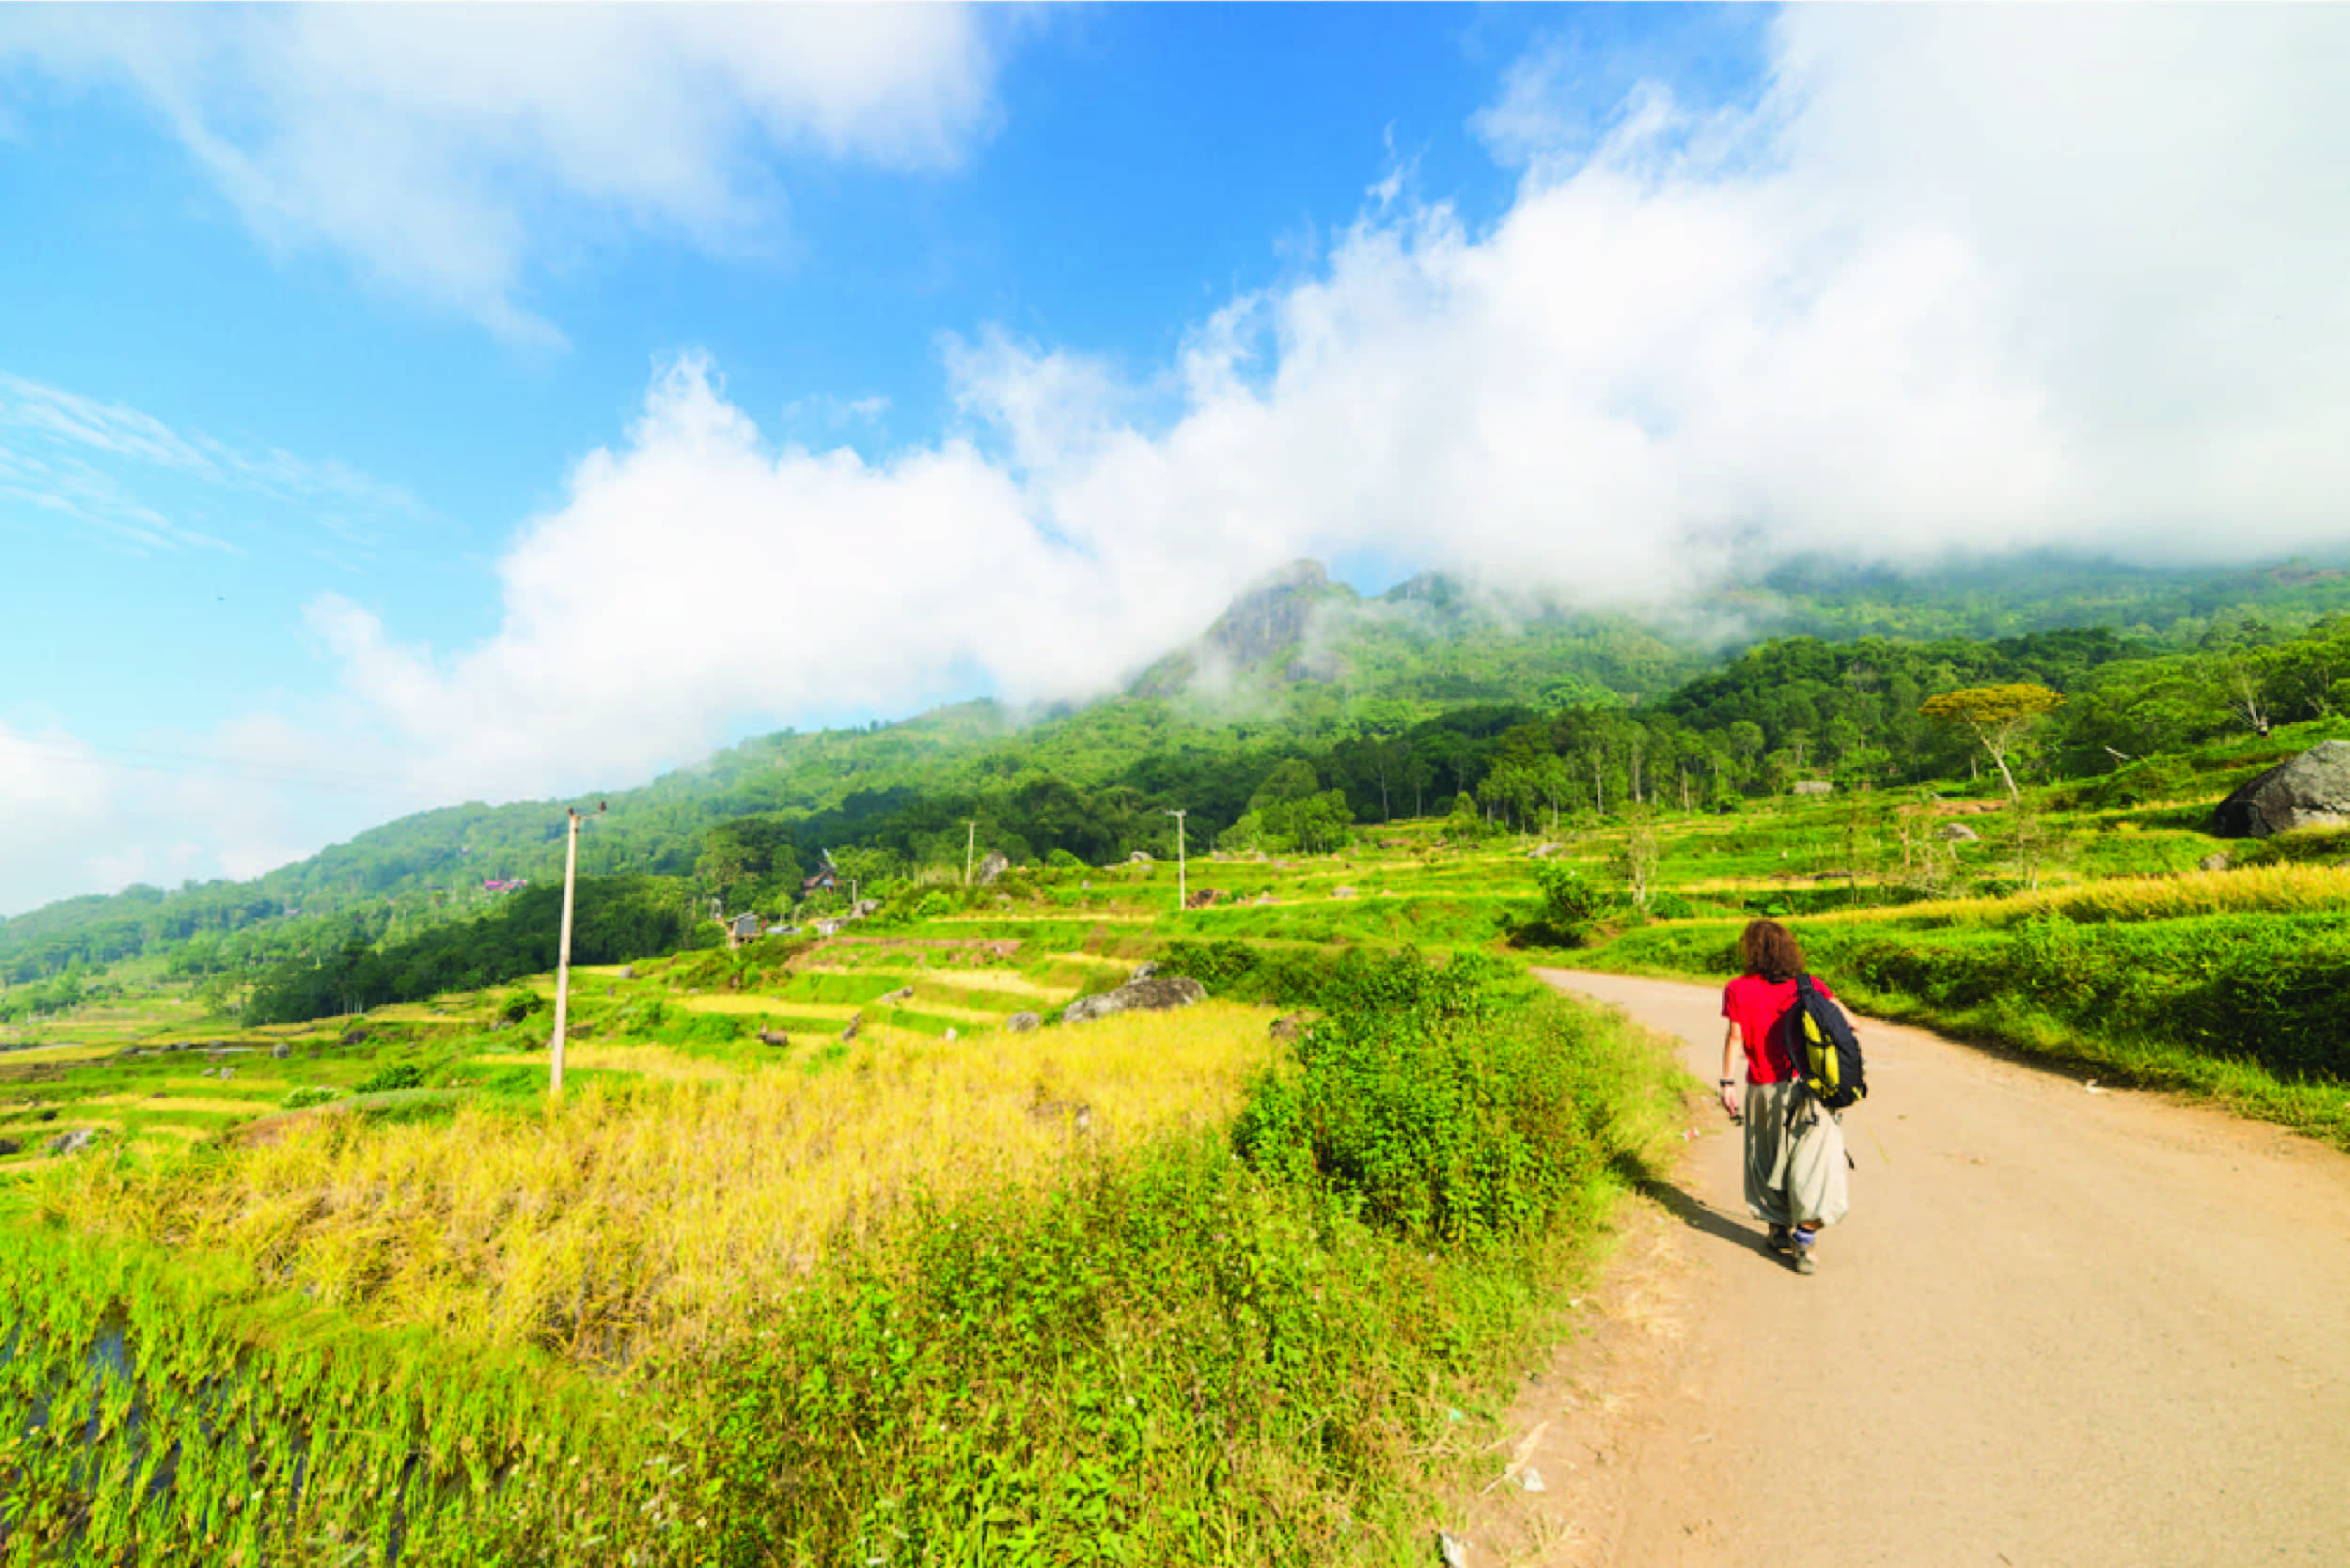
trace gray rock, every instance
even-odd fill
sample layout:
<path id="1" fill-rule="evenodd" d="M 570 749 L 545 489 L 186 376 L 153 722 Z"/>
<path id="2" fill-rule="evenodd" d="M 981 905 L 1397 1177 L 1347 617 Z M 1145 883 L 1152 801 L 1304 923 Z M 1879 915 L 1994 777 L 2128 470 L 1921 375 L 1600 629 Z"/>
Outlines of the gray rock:
<path id="1" fill-rule="evenodd" d="M 1357 896 L 1357 890 L 1352 886 L 1343 886 L 1333 888 L 1331 897 L 1335 899 L 1352 899 Z"/>
<path id="2" fill-rule="evenodd" d="M 1129 863 L 1136 865 L 1150 865 L 1154 863 L 1154 856 L 1146 852 L 1136 851 L 1130 855 Z"/>
<path id="3" fill-rule="evenodd" d="M 861 919 L 878 914 L 882 907 L 881 901 L 873 899 L 860 899 L 852 907 L 849 917 L 853 919 Z"/>
<path id="4" fill-rule="evenodd" d="M 1042 1018 L 1036 1011 L 1024 1011 L 1012 1014 L 1006 1020 L 1004 1027 L 1010 1032 L 1028 1032 L 1041 1027 Z"/>
<path id="5" fill-rule="evenodd" d="M 916 990 L 911 984 L 884 995 L 879 998 L 879 1002 L 893 1005 L 912 1001 Z"/>
<path id="6" fill-rule="evenodd" d="M 1154 962 L 1147 962 L 1135 969 L 1129 977 L 1129 983 L 1152 979 L 1160 973 L 1159 965 Z"/>
<path id="7" fill-rule="evenodd" d="M 2263 838 L 2298 828 L 2350 825 L 2350 741 L 2326 741 L 2279 766 L 2260 774 L 2232 792 L 2214 812 L 2208 829 L 2219 838 Z"/>
<path id="8" fill-rule="evenodd" d="M 288 1059 L 291 1054 L 290 1045 L 281 1042 L 273 1046 L 270 1054 L 274 1059 Z"/>
<path id="9" fill-rule="evenodd" d="M 1528 853 L 1528 858 L 1545 858 L 1559 853 L 1561 846 L 1548 842 L 1538 845 Z"/>
<path id="10" fill-rule="evenodd" d="M 758 1032 L 758 1038 L 762 1044 L 776 1047 L 789 1046 L 791 1037 L 783 1030 L 762 1029 Z"/>
<path id="11" fill-rule="evenodd" d="M 1063 1023 L 1080 1023 L 1132 1010 L 1163 1011 L 1191 1005 L 1206 998 L 1206 990 L 1200 983 L 1186 977 L 1163 975 L 1130 982 L 1108 994 L 1077 998 L 1063 1011 Z"/>
<path id="12" fill-rule="evenodd" d="M 47 1146 L 47 1152 L 54 1155 L 65 1155 L 74 1153 L 90 1145 L 98 1136 L 96 1129 L 83 1128 L 62 1134 L 51 1140 Z"/>
<path id="13" fill-rule="evenodd" d="M 1948 842 L 1978 842 L 1981 835 L 1963 823 L 1953 822 L 1945 823 L 1934 831 L 1935 838 Z"/>
<path id="14" fill-rule="evenodd" d="M 1308 1021 L 1303 1013 L 1289 1013 L 1276 1017 L 1269 1026 L 1269 1033 L 1272 1039 L 1285 1042 L 1293 1041 L 1303 1034 Z"/>
<path id="15" fill-rule="evenodd" d="M 2216 852 L 2201 858 L 2199 862 L 2199 869 L 2207 871 L 2218 871 L 2227 870 L 2232 863 L 2231 858 L 2225 852 Z"/>
<path id="16" fill-rule="evenodd" d="M 992 851 L 981 861 L 979 871 L 979 881 L 981 886 L 991 885 L 1010 869 L 1010 861 L 998 851 Z"/>

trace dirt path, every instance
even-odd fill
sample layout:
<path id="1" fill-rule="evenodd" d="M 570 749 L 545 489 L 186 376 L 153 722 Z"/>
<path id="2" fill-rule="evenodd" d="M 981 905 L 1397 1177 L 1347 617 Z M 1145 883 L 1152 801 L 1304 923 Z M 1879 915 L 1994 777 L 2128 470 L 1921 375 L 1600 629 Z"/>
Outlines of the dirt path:
<path id="1" fill-rule="evenodd" d="M 1529 1385 L 1516 1429 L 1543 1490 L 1499 1487 L 1471 1524 L 1471 1561 L 1649 1568 L 1762 1568 L 1785 1564 L 2093 1568 L 2350 1563 L 2350 1158 L 2272 1128 L 2151 1095 L 2087 1090 L 2078 1079 L 2002 1060 L 1914 1029 L 1861 1020 L 1872 1097 L 1845 1117 L 1855 1170 L 1852 1216 L 1823 1237 L 1819 1274 L 1803 1278 L 1764 1251 L 1740 1196 L 1738 1137 L 1716 1108 L 1694 1108 L 1682 1185 L 1636 1215 L 1621 1257 L 1583 1308 L 1594 1329 Z M 1549 982 L 1613 1003 L 1684 1043 L 1684 1059 L 1706 1084 L 1717 1077 L 1722 1032 L 1715 987 L 1549 971 Z M 1811 1353 L 1829 1324 L 1841 1349 Z"/>

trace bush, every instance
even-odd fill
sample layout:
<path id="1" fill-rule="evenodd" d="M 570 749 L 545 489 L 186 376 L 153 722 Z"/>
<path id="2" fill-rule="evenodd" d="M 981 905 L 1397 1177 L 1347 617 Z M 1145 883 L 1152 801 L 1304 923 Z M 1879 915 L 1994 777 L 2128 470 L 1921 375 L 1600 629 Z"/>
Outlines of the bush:
<path id="1" fill-rule="evenodd" d="M 424 1072 L 413 1062 L 385 1064 L 352 1087 L 352 1093 L 360 1095 L 415 1089 L 424 1086 Z"/>
<path id="2" fill-rule="evenodd" d="M 1595 1168 L 1595 1142 L 1582 1108 L 1578 1037 L 1561 1013 L 1508 995 L 1501 966 L 1480 956 L 1462 955 L 1439 968 L 1413 957 L 1383 969 L 1380 987 L 1310 1027 L 1296 1048 L 1301 1072 L 1261 1077 L 1233 1131 L 1234 1149 L 1250 1167 L 1289 1180 L 1314 1183 L 1345 1200 L 1367 1223 L 1408 1241 L 1483 1244 L 1512 1239 L 1545 1224 L 1588 1183 Z"/>
<path id="3" fill-rule="evenodd" d="M 552 1008 L 552 1000 L 536 992 L 518 989 L 508 993 L 500 1001 L 495 1015 L 499 1020 L 509 1025 L 521 1024 L 535 1012 Z"/>
<path id="4" fill-rule="evenodd" d="M 1583 878 L 1575 868 L 1554 861 L 1543 861 L 1535 866 L 1535 878 L 1543 897 L 1543 921 L 1561 934 L 1575 935 L 1599 918 L 1612 902 L 1609 893 L 1594 879 Z"/>
<path id="5" fill-rule="evenodd" d="M 338 1097 L 336 1090 L 321 1085 L 306 1085 L 296 1088 L 284 1096 L 281 1105 L 288 1110 L 303 1109 L 332 1102 Z"/>

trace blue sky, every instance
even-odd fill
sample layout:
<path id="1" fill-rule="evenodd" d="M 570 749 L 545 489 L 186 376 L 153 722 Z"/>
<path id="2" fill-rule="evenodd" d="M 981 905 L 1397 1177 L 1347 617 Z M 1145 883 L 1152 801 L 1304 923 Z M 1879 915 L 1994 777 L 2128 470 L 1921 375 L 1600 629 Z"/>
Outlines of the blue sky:
<path id="1" fill-rule="evenodd" d="M 1200 626 L 1249 577 L 1301 553 L 1336 561 L 1366 588 L 1431 565 L 1574 602 L 1655 606 L 1790 551 L 1825 549 L 1926 569 L 1947 552 L 2060 544 L 2170 559 L 2340 545 L 2350 322 L 2342 23 L 2330 13 L 1838 12 L 1672 8 L 1025 8 L 0 11 L 0 914 L 130 881 L 251 874 L 409 808 L 629 784 L 757 729 L 914 710 L 975 689 L 1048 698 L 1097 692 Z"/>

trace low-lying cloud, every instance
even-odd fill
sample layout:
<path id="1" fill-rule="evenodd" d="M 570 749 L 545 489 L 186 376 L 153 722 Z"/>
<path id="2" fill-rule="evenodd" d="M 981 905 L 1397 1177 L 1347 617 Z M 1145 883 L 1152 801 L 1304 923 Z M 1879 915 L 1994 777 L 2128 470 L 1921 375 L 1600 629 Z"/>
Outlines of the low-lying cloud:
<path id="1" fill-rule="evenodd" d="M 2350 538 L 2350 17 L 2335 10 L 1800 8 L 1778 19 L 1768 81 L 1747 104 L 1687 110 L 1644 88 L 1595 145 L 1548 141 L 1589 116 L 1543 113 L 1544 71 L 1516 71 L 1480 130 L 1523 178 L 1513 203 L 1489 228 L 1387 186 L 1309 276 L 1228 303 L 1140 382 L 1080 353 L 981 329 L 943 346 L 963 428 L 879 456 L 777 444 L 726 397 L 714 367 L 688 353 L 658 375 L 628 439 L 578 463 L 559 505 L 526 525 L 501 563 L 503 624 L 480 646 L 445 652 L 409 644 L 357 604 L 321 599 L 311 623 L 344 672 L 344 724 L 446 798 L 541 793 L 643 775 L 746 729 L 858 710 L 901 712 L 958 691 L 1062 698 L 1098 692 L 1205 626 L 1242 585 L 1289 558 L 1370 553 L 1578 604 L 1663 607 L 1800 552 L 1926 568 L 1942 557 L 2052 545 L 2149 560 L 2210 561 L 2341 548 Z"/>

